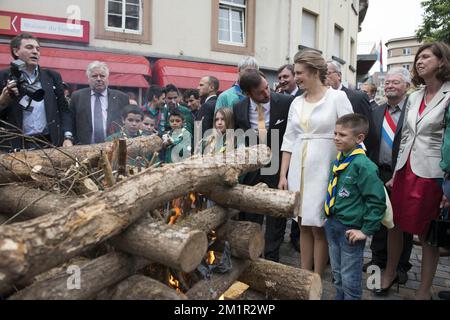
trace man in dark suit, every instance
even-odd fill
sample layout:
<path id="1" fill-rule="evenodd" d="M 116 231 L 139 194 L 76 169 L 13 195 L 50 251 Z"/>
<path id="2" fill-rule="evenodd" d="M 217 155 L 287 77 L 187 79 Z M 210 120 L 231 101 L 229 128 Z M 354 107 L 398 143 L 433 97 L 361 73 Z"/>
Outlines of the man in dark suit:
<path id="1" fill-rule="evenodd" d="M 277 75 L 279 83 L 277 87 L 277 92 L 290 95 L 295 98 L 303 94 L 304 90 L 300 89 L 295 80 L 294 64 L 285 64 L 278 69 Z M 291 225 L 290 238 L 291 244 L 298 253 L 300 250 L 300 229 L 296 219 L 291 220 Z"/>
<path id="2" fill-rule="evenodd" d="M 354 113 L 362 114 L 362 115 L 366 116 L 369 121 L 369 132 L 364 142 L 369 158 L 373 151 L 376 146 L 376 140 L 373 121 L 371 113 L 371 109 L 369 99 L 367 95 L 363 91 L 352 90 L 345 87 L 342 83 L 342 75 L 341 68 L 340 64 L 335 61 L 330 61 L 326 63 L 328 68 L 327 77 L 327 84 L 336 90 L 341 90 L 345 92 L 352 105 Z"/>
<path id="3" fill-rule="evenodd" d="M 196 121 L 202 121 L 202 137 L 206 131 L 213 128 L 214 118 L 214 112 L 217 99 L 217 92 L 219 89 L 219 81 L 216 77 L 210 76 L 206 76 L 201 79 L 199 83 L 198 88 L 199 93 L 202 104 L 196 116 Z"/>
<path id="4" fill-rule="evenodd" d="M 378 165 L 380 178 L 385 183 L 391 179 L 396 165 L 406 107 L 408 99 L 407 92 L 411 83 L 409 72 L 403 68 L 393 68 L 387 74 L 385 80 L 385 94 L 388 102 L 372 110 L 375 132 L 377 139 L 377 146 L 371 156 L 371 160 Z M 371 261 L 364 265 L 364 269 L 373 264 L 377 265 L 381 268 L 385 268 L 387 259 L 387 229 L 382 225 L 380 229 L 373 237 L 371 243 L 372 257 Z M 404 283 L 408 280 L 407 272 L 411 267 L 409 261 L 413 243 L 413 235 L 404 232 L 404 242 L 403 251 L 397 269 L 400 283 Z"/>
<path id="5" fill-rule="evenodd" d="M 22 133 L 27 137 L 34 137 L 60 147 L 63 143 L 63 132 L 72 130 L 71 123 L 71 117 L 67 102 L 64 96 L 63 83 L 60 74 L 52 70 L 44 69 L 39 66 L 40 52 L 39 40 L 30 34 L 23 33 L 13 38 L 10 44 L 11 52 L 13 59 L 19 59 L 24 63 L 25 69 L 20 71 L 21 77 L 27 85 L 31 85 L 43 90 L 45 94 L 43 100 L 39 101 L 32 100 L 23 90 L 19 90 L 17 81 L 11 81 L 11 73 L 10 68 L 0 71 L 0 119 L 5 122 L 0 125 L 11 132 Z M 0 140 L 1 148 L 5 151 L 16 149 L 42 148 L 48 145 L 44 143 L 39 143 L 32 139 L 17 138 Z"/>
<path id="6" fill-rule="evenodd" d="M 121 114 L 122 108 L 129 104 L 129 97 L 125 93 L 108 88 L 109 69 L 105 63 L 99 61 L 95 61 L 90 63 L 87 69 L 87 74 L 90 88 L 86 88 L 76 91 L 72 94 L 70 106 L 74 119 L 74 129 L 73 136 L 76 143 L 81 144 L 86 144 L 101 143 L 105 141 L 106 137 L 118 131 L 122 125 Z"/>
<path id="7" fill-rule="evenodd" d="M 244 178 L 243 183 L 247 185 L 255 185 L 261 182 L 265 183 L 272 188 L 277 188 L 279 177 L 279 165 L 281 161 L 281 153 L 280 149 L 286 128 L 288 112 L 293 98 L 292 96 L 275 93 L 271 93 L 267 81 L 262 73 L 256 70 L 248 70 L 240 77 L 240 86 L 247 97 L 233 106 L 235 129 L 241 129 L 245 132 L 253 133 L 257 131 L 258 143 L 266 143 L 272 150 L 272 163 L 276 163 L 275 173 L 269 174 L 264 173 L 263 169 L 248 173 Z M 266 259 L 274 261 L 279 261 L 279 249 L 283 241 L 286 225 L 286 219 L 266 216 L 265 246 L 264 255 Z M 241 219 L 262 224 L 264 219 L 263 215 L 251 213 L 241 213 Z"/>

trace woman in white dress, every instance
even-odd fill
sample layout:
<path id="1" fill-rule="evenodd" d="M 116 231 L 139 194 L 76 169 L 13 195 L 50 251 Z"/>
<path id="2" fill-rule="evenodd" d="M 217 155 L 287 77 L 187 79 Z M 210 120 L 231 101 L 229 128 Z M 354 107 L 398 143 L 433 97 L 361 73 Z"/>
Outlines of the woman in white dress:
<path id="1" fill-rule="evenodd" d="M 335 90 L 326 86 L 327 66 L 326 62 L 320 54 L 314 51 L 299 52 L 294 58 L 295 66 L 295 77 L 297 84 L 306 91 L 293 101 L 290 108 L 286 130 L 281 150 L 283 151 L 280 173 L 279 189 L 295 191 L 300 191 L 302 198 L 299 213 L 301 260 L 301 268 L 311 270 L 321 275 L 325 269 L 328 258 L 328 248 L 323 227 L 325 220 L 324 207 L 331 163 L 337 156 L 337 151 L 333 141 L 336 120 L 345 114 L 354 113 L 351 104 L 344 92 Z"/>

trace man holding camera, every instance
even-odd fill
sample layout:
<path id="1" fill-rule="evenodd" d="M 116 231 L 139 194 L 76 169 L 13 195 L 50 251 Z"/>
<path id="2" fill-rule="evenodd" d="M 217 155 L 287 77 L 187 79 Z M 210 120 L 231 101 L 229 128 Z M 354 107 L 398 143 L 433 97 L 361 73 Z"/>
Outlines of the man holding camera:
<path id="1" fill-rule="evenodd" d="M 0 120 L 0 126 L 14 134 L 5 138 L 0 136 L 0 147 L 5 151 L 10 151 L 16 149 L 25 149 L 44 148 L 51 144 L 57 146 L 62 146 L 64 138 L 64 132 L 72 132 L 71 114 L 64 93 L 63 83 L 60 74 L 52 70 L 39 68 L 40 50 L 39 40 L 30 34 L 22 33 L 11 40 L 10 47 L 12 56 L 15 60 L 11 64 L 11 68 L 0 71 Z"/>

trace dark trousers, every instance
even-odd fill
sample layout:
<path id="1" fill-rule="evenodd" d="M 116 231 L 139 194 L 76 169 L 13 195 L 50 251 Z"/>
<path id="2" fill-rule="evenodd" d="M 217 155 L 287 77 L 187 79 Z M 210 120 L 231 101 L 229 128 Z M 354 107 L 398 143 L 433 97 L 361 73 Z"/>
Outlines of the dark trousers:
<path id="1" fill-rule="evenodd" d="M 266 218 L 265 241 L 264 255 L 265 259 L 277 262 L 279 262 L 279 250 L 284 238 L 285 231 L 286 227 L 286 218 L 278 218 L 267 215 L 256 214 L 252 213 L 241 212 L 239 216 L 239 220 L 244 221 L 249 221 L 257 223 L 262 225 L 264 221 L 264 217 Z"/>
<path id="2" fill-rule="evenodd" d="M 291 229 L 290 236 L 291 242 L 299 242 L 300 236 L 300 230 L 298 222 L 294 220 L 292 220 L 291 223 Z"/>
<path id="3" fill-rule="evenodd" d="M 387 260 L 387 237 L 388 233 L 387 228 L 381 225 L 380 229 L 373 235 L 372 241 L 370 246 L 372 253 L 372 260 L 378 265 L 385 267 Z M 411 254 L 413 245 L 413 235 L 405 232 L 403 234 L 403 250 L 400 259 L 399 263 L 398 268 L 406 272 L 413 266 L 409 262 Z M 379 166 L 379 171 L 380 179 L 385 183 L 391 179 L 393 174 L 392 170 L 387 166 Z M 388 191 L 389 195 L 390 195 L 389 189 Z"/>

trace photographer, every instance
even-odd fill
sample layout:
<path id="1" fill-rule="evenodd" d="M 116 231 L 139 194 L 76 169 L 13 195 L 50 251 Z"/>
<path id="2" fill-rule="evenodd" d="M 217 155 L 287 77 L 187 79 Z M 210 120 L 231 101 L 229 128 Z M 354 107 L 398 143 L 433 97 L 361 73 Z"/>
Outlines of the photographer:
<path id="1" fill-rule="evenodd" d="M 16 149 L 22 149 L 45 148 L 47 144 L 36 141 L 38 139 L 60 147 L 63 143 L 65 133 L 67 139 L 71 139 L 72 126 L 71 117 L 67 102 L 64 96 L 64 90 L 60 74 L 54 71 L 40 68 L 39 64 L 40 52 L 40 46 L 37 38 L 29 34 L 23 33 L 11 39 L 10 47 L 12 56 L 14 60 L 11 64 L 11 68 L 0 71 L 0 117 L 2 121 L 0 126 L 6 128 L 9 132 L 20 133 L 27 137 L 36 139 L 25 139 L 19 136 L 0 137 L 0 147 L 5 151 L 10 151 Z"/>

